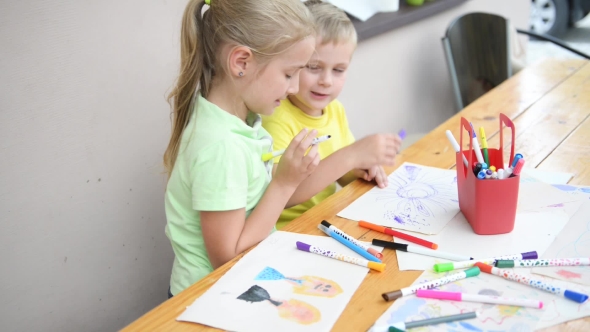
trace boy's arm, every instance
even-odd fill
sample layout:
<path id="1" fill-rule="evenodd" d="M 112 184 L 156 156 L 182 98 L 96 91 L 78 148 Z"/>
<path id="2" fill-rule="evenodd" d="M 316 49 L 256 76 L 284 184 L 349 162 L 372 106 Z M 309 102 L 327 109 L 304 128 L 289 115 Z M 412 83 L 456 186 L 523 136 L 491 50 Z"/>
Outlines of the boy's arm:
<path id="1" fill-rule="evenodd" d="M 337 180 L 338 184 L 343 187 L 346 186 L 351 183 L 358 178 L 355 174 L 354 170 L 353 170 L 351 171 L 350 171 L 345 174 Z"/>

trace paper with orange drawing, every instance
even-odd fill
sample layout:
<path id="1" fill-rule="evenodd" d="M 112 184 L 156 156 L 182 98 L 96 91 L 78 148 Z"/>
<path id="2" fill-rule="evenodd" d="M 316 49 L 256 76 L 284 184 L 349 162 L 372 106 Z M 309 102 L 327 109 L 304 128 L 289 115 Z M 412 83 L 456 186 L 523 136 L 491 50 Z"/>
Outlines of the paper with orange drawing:
<path id="1" fill-rule="evenodd" d="M 351 255 L 356 255 L 352 251 L 330 237 L 308 235 L 276 231 L 247 254 L 183 313 L 177 320 L 199 323 L 230 331 L 329 331 L 340 315 L 368 272 L 368 268 L 296 250 L 295 241 L 301 241 Z"/>
<path id="2" fill-rule="evenodd" d="M 547 327 L 570 320 L 590 315 L 590 301 L 580 304 L 541 290 L 497 277 L 489 274 L 480 274 L 479 276 L 465 279 L 442 286 L 436 289 L 447 291 L 515 298 L 536 299 L 544 302 L 544 309 L 539 309 L 469 302 L 453 301 L 419 298 L 413 295 L 398 299 L 378 320 L 370 331 L 375 332 L 382 332 L 384 326 L 401 321 L 405 322 L 461 313 L 471 311 L 478 311 L 479 315 L 477 319 L 453 322 L 425 327 L 421 331 L 514 331 L 525 332 Z M 443 274 L 437 274 L 426 270 L 414 283 L 440 278 Z M 589 288 L 567 283 L 570 289 L 580 292 L 585 292 Z M 528 269 L 516 269 L 516 273 L 529 273 Z"/>

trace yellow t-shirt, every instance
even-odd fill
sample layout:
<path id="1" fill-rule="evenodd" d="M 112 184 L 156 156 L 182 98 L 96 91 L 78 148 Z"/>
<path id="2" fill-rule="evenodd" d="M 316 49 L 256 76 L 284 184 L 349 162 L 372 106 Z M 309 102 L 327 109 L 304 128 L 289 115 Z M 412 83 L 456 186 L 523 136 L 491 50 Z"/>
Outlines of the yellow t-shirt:
<path id="1" fill-rule="evenodd" d="M 286 148 L 294 137 L 304 128 L 315 129 L 319 132 L 316 136 L 331 135 L 330 139 L 318 144 L 318 151 L 321 159 L 325 158 L 334 152 L 354 142 L 354 138 L 349 128 L 348 122 L 343 105 L 339 101 L 335 100 L 326 106 L 321 116 L 317 117 L 310 116 L 306 114 L 287 99 L 282 101 L 280 106 L 276 108 L 274 113 L 270 116 L 262 116 L 263 120 L 262 125 L 271 135 L 273 139 L 273 149 L 277 150 Z M 284 210 L 277 223 L 277 229 L 281 228 L 332 194 L 336 192 L 336 185 L 334 182 L 309 200 L 296 206 Z M 281 156 L 274 158 L 274 163 L 278 163 Z"/>

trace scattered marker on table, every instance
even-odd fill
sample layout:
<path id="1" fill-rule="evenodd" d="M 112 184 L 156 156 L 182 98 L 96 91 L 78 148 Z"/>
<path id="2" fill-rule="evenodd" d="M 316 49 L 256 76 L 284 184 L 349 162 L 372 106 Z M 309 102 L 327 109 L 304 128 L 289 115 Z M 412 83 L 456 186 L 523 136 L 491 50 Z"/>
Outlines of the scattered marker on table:
<path id="1" fill-rule="evenodd" d="M 483 272 L 496 275 L 505 279 L 514 281 L 540 289 L 554 294 L 561 295 L 568 299 L 578 303 L 583 303 L 588 299 L 588 295 L 569 290 L 559 286 L 548 283 L 541 279 L 534 278 L 529 275 L 515 273 L 507 269 L 501 269 L 479 262 L 475 264 Z"/>

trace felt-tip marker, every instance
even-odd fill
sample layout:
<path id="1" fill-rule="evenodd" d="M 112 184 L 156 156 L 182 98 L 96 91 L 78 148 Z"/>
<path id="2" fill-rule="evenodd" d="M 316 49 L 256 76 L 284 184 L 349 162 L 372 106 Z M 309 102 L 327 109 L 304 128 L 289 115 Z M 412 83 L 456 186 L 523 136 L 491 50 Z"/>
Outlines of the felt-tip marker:
<path id="1" fill-rule="evenodd" d="M 262 156 L 262 161 L 266 162 L 270 160 L 283 154 L 286 150 L 287 149 L 282 149 L 276 151 L 265 153 Z M 331 135 L 326 135 L 318 137 L 317 137 L 313 139 L 312 144 L 313 145 L 326 141 L 331 138 Z"/>

